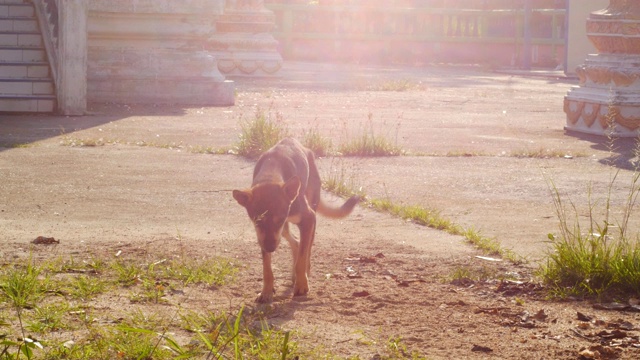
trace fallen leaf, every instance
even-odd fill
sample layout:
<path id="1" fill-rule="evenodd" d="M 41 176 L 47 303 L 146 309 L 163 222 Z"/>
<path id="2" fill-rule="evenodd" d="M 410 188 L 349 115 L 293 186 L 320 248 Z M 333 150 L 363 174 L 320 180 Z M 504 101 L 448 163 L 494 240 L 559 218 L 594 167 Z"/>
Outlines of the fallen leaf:
<path id="1" fill-rule="evenodd" d="M 616 322 L 606 323 L 607 328 L 620 329 L 628 331 L 631 331 L 636 330 L 636 327 L 630 322 L 620 319 Z"/>
<path id="2" fill-rule="evenodd" d="M 539 321 L 545 321 L 548 317 L 548 315 L 546 314 L 544 309 L 540 309 L 533 317 L 535 319 Z"/>
<path id="3" fill-rule="evenodd" d="M 593 305 L 593 308 L 603 310 L 607 310 L 622 311 L 626 310 L 631 306 L 615 302 L 611 302 L 613 303 L 608 303 L 604 304 L 602 303 Z"/>
<path id="4" fill-rule="evenodd" d="M 620 339 L 628 337 L 628 333 L 624 331 L 615 329 L 617 330 L 609 331 L 602 331 L 596 334 L 599 336 L 605 339 Z"/>
<path id="5" fill-rule="evenodd" d="M 471 350 L 471 351 L 476 352 L 493 352 L 493 349 L 492 349 L 488 347 L 483 346 L 474 344 Z"/>
<path id="6" fill-rule="evenodd" d="M 494 258 L 482 256 L 475 256 L 476 258 L 487 261 L 497 262 L 501 262 L 503 260 L 501 259 Z"/>
<path id="7" fill-rule="evenodd" d="M 580 312 L 577 312 L 577 319 L 580 321 L 587 322 L 591 322 L 593 319 L 593 317 L 586 315 Z"/>
<path id="8" fill-rule="evenodd" d="M 49 237 L 39 236 L 31 242 L 34 244 L 43 245 L 55 244 L 59 244 L 61 242 L 53 237 Z"/>
<path id="9" fill-rule="evenodd" d="M 579 352 L 580 359 L 595 359 L 596 357 L 596 353 L 588 349 L 584 349 Z"/>
<path id="10" fill-rule="evenodd" d="M 366 292 L 368 291 L 362 290 L 364 291 L 355 292 L 351 295 L 354 297 L 366 297 L 370 296 L 370 293 Z"/>

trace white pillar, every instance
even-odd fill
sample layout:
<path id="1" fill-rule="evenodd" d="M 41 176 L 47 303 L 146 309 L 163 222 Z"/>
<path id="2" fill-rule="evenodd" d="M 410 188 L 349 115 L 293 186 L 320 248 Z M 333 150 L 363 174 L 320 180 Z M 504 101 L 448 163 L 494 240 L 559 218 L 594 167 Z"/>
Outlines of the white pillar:
<path id="1" fill-rule="evenodd" d="M 82 115 L 86 112 L 87 85 L 87 0 L 65 0 L 58 2 L 58 15 L 59 22 L 58 32 L 59 36 L 58 43 L 58 81 L 57 85 L 58 99 L 58 111 L 64 115 Z"/>

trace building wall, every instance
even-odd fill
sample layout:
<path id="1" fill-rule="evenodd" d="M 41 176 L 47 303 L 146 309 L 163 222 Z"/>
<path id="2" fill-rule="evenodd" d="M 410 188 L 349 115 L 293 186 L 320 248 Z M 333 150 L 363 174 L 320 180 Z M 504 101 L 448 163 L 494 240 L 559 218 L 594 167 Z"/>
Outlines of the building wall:
<path id="1" fill-rule="evenodd" d="M 233 87 L 218 70 L 216 60 L 212 53 L 204 49 L 206 41 L 216 31 L 216 20 L 224 11 L 225 0 L 89 0 L 88 33 L 87 85 L 89 101 L 105 102 L 170 103 L 214 105 L 229 105 L 233 103 Z"/>
<path id="2" fill-rule="evenodd" d="M 568 0 L 568 23 L 567 32 L 565 73 L 568 75 L 575 75 L 575 71 L 576 67 L 583 63 L 588 54 L 595 53 L 596 49 L 587 38 L 586 31 L 586 20 L 591 12 L 606 8 L 609 4 L 609 0 Z"/>

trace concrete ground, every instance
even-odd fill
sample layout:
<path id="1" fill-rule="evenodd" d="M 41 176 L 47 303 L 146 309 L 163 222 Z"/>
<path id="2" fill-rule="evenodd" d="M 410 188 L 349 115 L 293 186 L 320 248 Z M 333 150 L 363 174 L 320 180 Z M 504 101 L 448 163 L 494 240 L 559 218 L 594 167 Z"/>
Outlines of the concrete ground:
<path id="1" fill-rule="evenodd" d="M 296 137 L 313 128 L 332 141 L 334 148 L 368 130 L 388 138 L 406 151 L 406 156 L 383 158 L 328 158 L 318 161 L 323 177 L 341 173 L 369 196 L 432 209 L 457 224 L 491 238 L 525 258 L 540 260 L 548 250 L 547 233 L 557 233 L 558 221 L 550 192 L 551 181 L 566 200 L 575 202 L 580 222 L 587 221 L 589 201 L 598 203 L 595 212 L 600 211 L 610 188 L 613 219 L 620 219 L 635 164 L 634 140 L 617 140 L 612 147 L 605 138 L 564 133 L 563 95 L 577 83 L 556 73 L 496 74 L 469 67 L 398 68 L 335 64 L 287 63 L 278 79 L 237 79 L 236 106 L 221 108 L 187 108 L 171 105 L 93 104 L 87 117 L 0 114 L 0 235 L 3 242 L 21 245 L 41 235 L 76 243 L 107 241 L 128 242 L 144 239 L 179 237 L 220 243 L 255 240 L 243 210 L 231 199 L 231 189 L 249 186 L 253 163 L 235 155 L 208 155 L 206 150 L 234 150 L 242 125 L 262 113 L 282 123 Z M 422 227 L 360 207 L 355 215 L 341 222 L 324 221 L 318 226 L 319 237 L 369 239 L 381 238 L 419 248 L 430 258 L 448 257 L 475 253 L 461 237 Z M 612 177 L 617 174 L 617 181 L 610 187 Z"/>

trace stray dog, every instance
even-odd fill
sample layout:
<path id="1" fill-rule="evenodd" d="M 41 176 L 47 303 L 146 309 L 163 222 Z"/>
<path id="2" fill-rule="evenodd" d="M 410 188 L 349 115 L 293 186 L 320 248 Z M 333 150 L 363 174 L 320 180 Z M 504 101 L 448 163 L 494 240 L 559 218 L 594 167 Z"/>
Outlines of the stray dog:
<path id="1" fill-rule="evenodd" d="M 309 291 L 308 280 L 310 265 L 311 248 L 314 240 L 316 223 L 316 211 L 325 216 L 332 218 L 341 218 L 349 215 L 360 199 L 356 196 L 351 197 L 340 208 L 332 208 L 323 203 L 320 197 L 321 189 L 321 182 L 312 151 L 304 147 L 296 139 L 286 138 L 261 155 L 254 169 L 252 187 L 246 190 L 233 190 L 233 196 L 238 203 L 246 208 L 248 215 L 255 227 L 258 242 L 262 250 L 263 270 L 263 289 L 256 301 L 260 303 L 272 302 L 274 291 L 274 277 L 271 264 L 271 255 L 277 249 L 282 235 L 288 240 L 293 256 L 293 292 L 294 296 L 306 295 Z M 300 242 L 289 232 L 289 223 L 297 224 L 300 234 Z"/>

